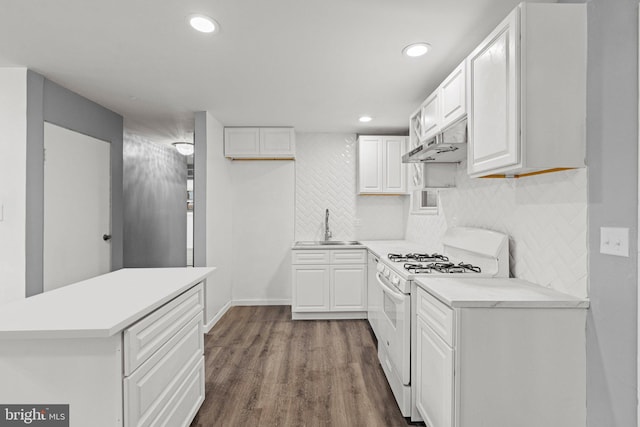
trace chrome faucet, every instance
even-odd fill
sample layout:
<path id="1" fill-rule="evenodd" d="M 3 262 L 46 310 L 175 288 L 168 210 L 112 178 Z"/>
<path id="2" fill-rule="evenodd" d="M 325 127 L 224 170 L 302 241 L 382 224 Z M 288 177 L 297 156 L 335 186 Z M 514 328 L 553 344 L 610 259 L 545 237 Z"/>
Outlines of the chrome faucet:
<path id="1" fill-rule="evenodd" d="M 325 241 L 329 241 L 331 239 L 332 235 L 332 234 L 329 228 L 329 210 L 327 207 L 325 214 L 325 228 L 324 239 Z"/>

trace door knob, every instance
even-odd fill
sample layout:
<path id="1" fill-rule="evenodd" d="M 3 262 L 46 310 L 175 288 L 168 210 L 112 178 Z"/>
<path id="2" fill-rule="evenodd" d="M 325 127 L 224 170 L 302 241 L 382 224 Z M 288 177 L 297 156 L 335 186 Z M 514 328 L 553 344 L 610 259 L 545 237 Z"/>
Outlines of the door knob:
<path id="1" fill-rule="evenodd" d="M 112 236 L 109 234 L 104 234 L 102 237 L 104 241 L 108 241 L 110 240 Z"/>

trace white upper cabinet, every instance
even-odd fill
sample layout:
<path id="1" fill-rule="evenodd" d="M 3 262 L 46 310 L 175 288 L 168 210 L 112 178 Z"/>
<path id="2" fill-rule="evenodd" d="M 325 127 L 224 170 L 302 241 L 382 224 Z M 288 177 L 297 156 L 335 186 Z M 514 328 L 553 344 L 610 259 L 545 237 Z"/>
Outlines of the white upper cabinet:
<path id="1" fill-rule="evenodd" d="M 440 103 L 441 99 L 439 90 L 437 90 L 429 96 L 422 105 L 422 117 L 423 123 L 422 127 L 423 131 L 423 137 L 420 139 L 428 139 L 437 133 L 441 128 L 441 107 Z"/>
<path id="2" fill-rule="evenodd" d="M 291 159 L 295 158 L 295 132 L 293 128 L 267 128 L 248 127 L 244 128 L 225 128 L 225 139 L 224 143 L 225 149 L 225 157 L 236 159 L 256 158 L 275 159 Z"/>
<path id="3" fill-rule="evenodd" d="M 406 136 L 360 136 L 358 140 L 358 194 L 406 194 L 406 167 L 402 162 L 402 156 L 406 148 Z"/>
<path id="4" fill-rule="evenodd" d="M 429 95 L 418 110 L 411 115 L 410 120 L 410 128 L 409 145 L 410 149 L 414 148 L 426 140 L 431 138 L 450 125 L 467 114 L 467 102 L 466 61 L 463 61 L 439 86 L 434 92 Z"/>
<path id="5" fill-rule="evenodd" d="M 359 193 L 383 193 L 383 162 L 382 158 L 383 152 L 382 137 L 374 136 L 360 136 L 358 140 L 358 185 Z"/>
<path id="6" fill-rule="evenodd" d="M 469 55 L 467 72 L 469 129 L 468 172 L 472 177 L 492 175 L 518 175 L 560 168 L 584 167 L 585 151 L 586 84 L 586 5 L 576 4 L 544 4 L 522 3 Z"/>
<path id="7" fill-rule="evenodd" d="M 464 60 L 444 81 L 440 86 L 441 122 L 441 128 L 445 128 L 452 123 L 466 114 L 466 63 Z"/>

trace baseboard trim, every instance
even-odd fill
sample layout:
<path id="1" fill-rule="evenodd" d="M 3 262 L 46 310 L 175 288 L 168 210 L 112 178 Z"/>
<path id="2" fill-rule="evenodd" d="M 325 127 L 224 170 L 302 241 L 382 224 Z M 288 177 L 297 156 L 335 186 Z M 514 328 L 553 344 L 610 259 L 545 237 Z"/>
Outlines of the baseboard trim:
<path id="1" fill-rule="evenodd" d="M 204 330 L 205 334 L 209 332 L 226 312 L 229 310 L 232 305 L 232 301 L 228 301 L 216 314 L 212 319 L 211 321 L 204 325 Z"/>
<path id="2" fill-rule="evenodd" d="M 367 319 L 367 311 L 359 311 L 357 312 L 292 312 L 292 320 L 338 320 L 361 319 Z"/>
<path id="3" fill-rule="evenodd" d="M 291 305 L 291 299 L 240 299 L 238 300 L 233 300 L 232 303 L 233 306 L 253 306 L 274 305 Z"/>

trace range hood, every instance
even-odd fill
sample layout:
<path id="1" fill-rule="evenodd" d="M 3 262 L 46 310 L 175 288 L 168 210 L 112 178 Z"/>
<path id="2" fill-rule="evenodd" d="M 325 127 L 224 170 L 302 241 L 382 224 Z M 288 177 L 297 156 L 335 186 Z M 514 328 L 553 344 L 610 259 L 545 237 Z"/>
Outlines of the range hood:
<path id="1" fill-rule="evenodd" d="M 430 162 L 437 163 L 458 163 L 466 158 L 467 150 L 467 118 L 465 117 L 451 125 L 441 132 L 430 139 L 425 141 L 420 145 L 402 156 L 402 163 L 426 163 Z"/>

